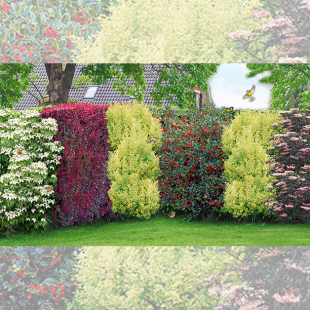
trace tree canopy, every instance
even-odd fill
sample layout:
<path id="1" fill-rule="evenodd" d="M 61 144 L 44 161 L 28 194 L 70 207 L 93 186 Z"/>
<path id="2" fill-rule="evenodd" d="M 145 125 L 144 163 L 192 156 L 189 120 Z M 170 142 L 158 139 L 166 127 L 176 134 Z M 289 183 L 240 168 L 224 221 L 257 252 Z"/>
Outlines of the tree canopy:
<path id="1" fill-rule="evenodd" d="M 0 64 L 0 94 L 1 106 L 8 108 L 12 108 L 14 103 L 17 103 L 23 96 L 22 91 L 29 91 L 29 85 L 32 84 L 37 90 L 37 94 L 32 94 L 39 102 L 48 94 L 50 103 L 56 105 L 67 103 L 69 90 L 73 87 L 79 89 L 86 86 L 90 83 L 97 85 L 104 83 L 105 85 L 110 80 L 115 78 L 112 88 L 124 94 L 135 97 L 138 102 L 143 102 L 144 98 L 144 93 L 146 89 L 145 68 L 145 64 L 109 64 L 102 63 L 98 64 L 88 64 L 81 69 L 83 76 L 77 79 L 73 79 L 76 64 L 45 64 L 46 69 L 49 80 L 46 93 L 41 94 L 38 89 L 35 80 L 40 76 L 33 74 L 34 64 Z M 171 104 L 182 108 L 190 108 L 194 107 L 193 91 L 195 87 L 199 87 L 204 91 L 208 91 L 208 85 L 207 81 L 213 74 L 217 72 L 217 68 L 220 64 L 212 64 L 152 64 L 152 69 L 157 78 L 154 84 L 154 90 L 150 93 L 155 105 L 161 105 L 164 97 L 170 105 Z M 135 83 L 127 83 L 132 78 Z"/>
<path id="2" fill-rule="evenodd" d="M 303 110 L 309 106 L 310 102 L 310 64 L 285 63 L 283 64 L 272 63 L 268 64 L 254 63 L 248 63 L 247 68 L 251 70 L 245 77 L 250 78 L 264 72 L 271 71 L 270 75 L 259 80 L 259 82 L 267 84 L 273 84 L 272 91 L 272 102 L 271 109 L 282 110 L 288 110 L 293 107 L 301 107 Z"/>

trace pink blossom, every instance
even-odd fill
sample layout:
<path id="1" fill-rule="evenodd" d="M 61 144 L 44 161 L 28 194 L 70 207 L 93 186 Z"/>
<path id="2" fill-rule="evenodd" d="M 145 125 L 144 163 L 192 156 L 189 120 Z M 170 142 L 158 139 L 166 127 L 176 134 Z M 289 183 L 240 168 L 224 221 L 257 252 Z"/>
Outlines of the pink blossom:
<path id="1" fill-rule="evenodd" d="M 302 206 L 300 208 L 307 210 L 310 210 L 310 207 L 306 207 Z"/>
<path id="2" fill-rule="evenodd" d="M 251 11 L 252 14 L 247 18 L 260 18 L 265 17 L 270 15 L 270 12 L 266 10 L 262 9 L 256 10 L 255 9 Z"/>
<path id="3" fill-rule="evenodd" d="M 269 30 L 275 27 L 280 27 L 284 25 L 288 24 L 288 20 L 287 19 L 282 17 L 282 18 L 277 19 L 269 21 L 261 26 L 259 29 L 264 30 Z"/>
<path id="4" fill-rule="evenodd" d="M 300 9 L 304 8 L 308 10 L 310 10 L 310 0 L 305 0 L 300 3 L 304 4 L 305 5 L 298 7 L 300 8 L 302 8 Z"/>
<path id="5" fill-rule="evenodd" d="M 289 38 L 281 40 L 281 43 L 284 44 L 296 44 L 300 42 L 302 40 L 308 38 L 306 37 L 293 37 Z"/>
<path id="6" fill-rule="evenodd" d="M 289 58 L 285 58 L 281 57 L 278 62 L 281 63 L 307 63 L 308 61 L 307 57 L 301 57 Z M 296 159 L 298 159 L 297 157 Z"/>
<path id="7" fill-rule="evenodd" d="M 284 213 L 279 216 L 283 217 L 287 217 L 287 215 L 288 214 Z"/>
<path id="8" fill-rule="evenodd" d="M 241 30 L 237 30 L 236 32 L 229 33 L 228 36 L 233 39 L 236 38 L 238 38 L 242 36 L 250 36 L 252 35 L 252 31 Z"/>
<path id="9" fill-rule="evenodd" d="M 284 205 L 288 208 L 293 208 L 295 206 L 291 203 L 287 205 Z"/>
<path id="10" fill-rule="evenodd" d="M 301 295 L 296 296 L 292 293 L 285 293 L 282 297 L 278 294 L 277 293 L 273 295 L 273 298 L 280 303 L 286 303 L 290 304 L 300 302 Z"/>

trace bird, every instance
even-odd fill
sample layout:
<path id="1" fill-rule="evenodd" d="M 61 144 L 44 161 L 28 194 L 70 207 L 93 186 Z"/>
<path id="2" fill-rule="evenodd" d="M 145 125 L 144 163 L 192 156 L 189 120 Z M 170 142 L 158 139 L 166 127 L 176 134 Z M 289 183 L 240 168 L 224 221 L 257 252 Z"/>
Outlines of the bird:
<path id="1" fill-rule="evenodd" d="M 173 218 L 175 216 L 175 212 L 173 211 L 167 215 L 171 218 Z"/>
<path id="2" fill-rule="evenodd" d="M 22 149 L 18 149 L 17 152 L 17 154 L 22 154 Z"/>
<path id="3" fill-rule="evenodd" d="M 148 143 L 156 143 L 158 139 L 156 138 L 151 141 Z"/>
<path id="4" fill-rule="evenodd" d="M 243 99 L 248 99 L 249 97 L 249 102 L 252 102 L 257 98 L 253 97 L 254 92 L 255 94 L 255 90 L 256 88 L 254 84 L 251 89 L 252 90 L 247 90 L 245 96 L 244 94 Z"/>
<path id="5" fill-rule="evenodd" d="M 226 108 L 227 113 L 228 112 L 232 112 L 234 108 L 232 107 L 228 108 Z"/>

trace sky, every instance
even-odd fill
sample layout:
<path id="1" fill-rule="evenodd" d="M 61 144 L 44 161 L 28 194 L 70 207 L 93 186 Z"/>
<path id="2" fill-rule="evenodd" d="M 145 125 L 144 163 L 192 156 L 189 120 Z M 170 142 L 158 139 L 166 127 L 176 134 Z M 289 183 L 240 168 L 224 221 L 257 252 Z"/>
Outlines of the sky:
<path id="1" fill-rule="evenodd" d="M 234 109 L 258 109 L 265 110 L 269 108 L 271 104 L 271 94 L 272 84 L 264 84 L 257 82 L 262 78 L 268 76 L 271 72 L 265 72 L 252 78 L 246 78 L 246 74 L 248 74 L 249 70 L 246 66 L 246 64 L 221 64 L 217 69 L 217 71 L 208 82 L 211 89 L 211 95 L 216 108 L 227 107 L 234 107 Z M 246 92 L 252 88 L 253 84 L 257 87 L 253 96 L 257 99 L 253 102 L 249 102 L 249 99 L 242 99 Z"/>

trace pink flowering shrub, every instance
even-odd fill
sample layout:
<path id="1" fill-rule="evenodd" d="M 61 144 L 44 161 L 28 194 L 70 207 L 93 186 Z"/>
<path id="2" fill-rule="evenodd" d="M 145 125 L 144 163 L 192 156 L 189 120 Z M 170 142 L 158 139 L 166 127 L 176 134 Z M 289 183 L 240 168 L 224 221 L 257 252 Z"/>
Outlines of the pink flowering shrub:
<path id="1" fill-rule="evenodd" d="M 291 63 L 302 63 L 309 62 L 310 58 L 310 51 L 309 47 L 310 37 L 309 38 L 310 25 L 309 21 L 310 17 L 310 0 L 294 0 L 290 1 L 276 0 L 262 0 L 263 7 L 253 9 L 249 19 L 259 19 L 262 24 L 259 28 L 251 31 L 245 30 L 238 30 L 227 35 L 235 40 L 235 45 L 237 49 L 242 50 L 253 56 L 253 62 L 268 62 Z"/>
<path id="2" fill-rule="evenodd" d="M 223 251 L 235 258 L 234 262 L 226 266 L 222 272 L 213 275 L 200 281 L 201 284 L 208 288 L 208 293 L 210 297 L 216 295 L 222 296 L 222 301 L 216 309 L 229 310 L 290 310 L 309 309 L 310 297 L 309 277 L 310 273 L 310 252 L 309 247 L 247 247 L 237 251 L 231 247 L 224 247 Z M 232 285 L 232 276 L 237 274 L 243 284 Z M 244 255 L 242 259 L 240 255 Z"/>
<path id="3" fill-rule="evenodd" d="M 283 121 L 278 124 L 272 124 L 272 126 L 283 126 L 285 131 L 270 138 L 269 138 L 275 145 L 268 148 L 271 155 L 275 156 L 266 162 L 271 168 L 269 173 L 276 177 L 273 179 L 274 185 L 266 187 L 269 188 L 275 188 L 277 192 L 276 196 L 265 200 L 270 207 L 270 211 L 277 214 L 283 221 L 297 220 L 306 222 L 310 222 L 310 140 L 309 136 L 310 126 L 310 118 L 309 114 L 310 110 L 306 108 L 305 113 L 299 111 L 299 109 L 291 109 L 288 111 L 280 111 Z M 270 200 L 275 197 L 275 201 Z"/>

